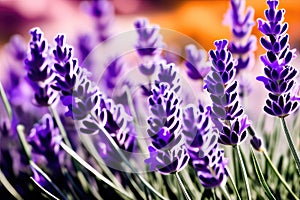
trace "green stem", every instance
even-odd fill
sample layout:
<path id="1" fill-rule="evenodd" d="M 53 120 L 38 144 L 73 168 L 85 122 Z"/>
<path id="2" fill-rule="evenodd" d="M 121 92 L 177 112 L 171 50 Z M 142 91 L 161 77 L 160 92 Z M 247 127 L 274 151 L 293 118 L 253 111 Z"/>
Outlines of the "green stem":
<path id="1" fill-rule="evenodd" d="M 116 150 L 118 154 L 119 154 L 121 158 L 130 169 L 133 173 L 136 173 L 138 177 L 147 188 L 156 195 L 160 198 L 166 200 L 166 198 L 151 186 L 137 171 L 131 164 L 122 152 L 119 147 L 116 143 L 112 138 L 108 132 L 105 128 L 99 125 L 98 126 L 98 127 L 100 130 L 102 132 L 112 145 L 114 149 L 115 150 Z M 96 123 L 97 125 L 98 123 L 97 119 L 96 117 L 92 115 L 93 116 Z"/>
<path id="2" fill-rule="evenodd" d="M 67 136 L 67 134 L 62 123 L 60 118 L 55 108 L 52 107 L 54 106 L 49 106 L 49 110 L 53 117 L 56 123 L 61 134 L 63 138 L 65 143 L 70 147 L 72 148 L 71 144 Z"/>
<path id="3" fill-rule="evenodd" d="M 235 183 L 234 182 L 233 178 L 229 170 L 228 169 L 228 173 L 229 179 L 231 182 L 233 186 L 235 192 L 237 196 L 237 199 L 240 200 L 241 200 L 241 198 Z"/>
<path id="4" fill-rule="evenodd" d="M 10 194 L 18 200 L 23 200 L 23 198 L 21 196 L 10 183 L 0 169 L 0 181 L 5 188 L 7 189 Z"/>
<path id="5" fill-rule="evenodd" d="M 57 200 L 59 200 L 59 198 L 54 195 L 42 186 L 36 181 L 35 182 L 34 178 L 30 177 L 30 178 L 34 183 L 41 191 L 42 192 L 47 195 L 50 199 Z"/>
<path id="6" fill-rule="evenodd" d="M 225 187 L 226 186 L 220 186 L 220 188 L 222 191 L 222 192 L 226 198 L 227 200 L 231 200 L 231 198 Z"/>
<path id="7" fill-rule="evenodd" d="M 47 175 L 45 172 L 44 172 L 32 161 L 30 151 L 30 147 L 26 140 L 24 132 L 24 126 L 22 125 L 17 125 L 17 131 L 20 142 L 23 149 L 31 167 L 33 168 L 43 176 L 58 193 L 58 195 L 59 193 L 64 200 L 66 200 L 67 199 L 60 189 L 57 187 Z"/>
<path id="8" fill-rule="evenodd" d="M 184 186 L 184 185 L 177 171 L 175 174 L 175 175 L 179 184 L 184 195 L 187 200 L 191 200 L 191 199 L 185 187 Z"/>
<path id="9" fill-rule="evenodd" d="M 264 149 L 263 151 L 262 151 L 265 158 L 266 158 L 267 162 L 271 168 L 274 172 L 275 174 L 284 186 L 289 192 L 296 200 L 300 200 L 299 199 L 296 195 L 291 189 L 290 187 L 278 171 L 276 167 L 273 164 L 270 158 Z"/>
<path id="10" fill-rule="evenodd" d="M 300 160 L 298 155 L 297 154 L 297 153 L 294 143 L 290 134 L 288 128 L 286 124 L 285 118 L 281 118 L 281 121 L 283 126 L 284 132 L 286 136 L 290 150 L 291 150 L 294 160 L 295 160 L 298 172 L 300 175 Z"/>
<path id="11" fill-rule="evenodd" d="M 258 178 L 259 181 L 269 199 L 275 200 L 275 198 L 270 189 L 264 177 L 258 162 L 255 155 L 253 151 L 253 148 L 251 148 L 251 156 L 254 167 L 254 169 Z"/>
<path id="12" fill-rule="evenodd" d="M 100 180 L 104 182 L 108 185 L 113 188 L 117 191 L 118 191 L 125 196 L 130 199 L 133 199 L 133 197 L 125 191 L 115 186 L 111 181 L 106 178 L 94 168 L 85 161 L 75 152 L 67 145 L 65 143 L 61 142 L 60 145 L 62 148 L 63 149 L 70 155 L 78 162 L 89 171 L 93 174 Z"/>
<path id="13" fill-rule="evenodd" d="M 11 122 L 12 118 L 12 110 L 7 97 L 1 82 L 0 83 L 0 95 L 4 105 L 6 111 Z"/>
<path id="14" fill-rule="evenodd" d="M 232 157 L 233 161 L 234 173 L 235 183 L 239 184 L 240 180 L 239 182 L 240 174 L 240 168 L 238 166 L 238 158 L 237 158 L 238 156 L 236 150 L 235 152 L 235 148 L 232 148 Z M 239 187 L 240 188 L 238 184 L 237 187 Z"/>
<path id="15" fill-rule="evenodd" d="M 247 175 L 244 163 L 242 157 L 240 150 L 240 146 L 235 146 L 234 148 L 236 149 L 238 156 L 238 158 L 240 163 L 243 176 L 243 180 L 244 178 L 247 194 L 248 200 L 251 200 L 251 196 L 250 187 L 248 181 Z"/>

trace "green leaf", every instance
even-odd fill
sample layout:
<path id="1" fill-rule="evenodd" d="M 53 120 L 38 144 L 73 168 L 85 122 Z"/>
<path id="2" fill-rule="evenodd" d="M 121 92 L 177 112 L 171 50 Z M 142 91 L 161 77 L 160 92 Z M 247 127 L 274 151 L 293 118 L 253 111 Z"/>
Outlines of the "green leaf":
<path id="1" fill-rule="evenodd" d="M 261 185 L 262 185 L 265 192 L 269 199 L 273 199 L 276 200 L 276 199 L 270 190 L 269 187 L 266 182 L 263 176 L 263 174 L 260 167 L 256 157 L 254 153 L 252 147 L 251 149 L 251 155 L 252 161 L 254 165 L 256 174 L 258 178 Z"/>

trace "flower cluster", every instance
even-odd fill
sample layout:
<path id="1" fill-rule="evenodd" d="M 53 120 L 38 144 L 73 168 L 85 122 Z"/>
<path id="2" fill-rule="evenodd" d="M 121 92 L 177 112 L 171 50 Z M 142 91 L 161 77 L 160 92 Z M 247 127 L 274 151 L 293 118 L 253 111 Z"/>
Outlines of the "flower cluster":
<path id="1" fill-rule="evenodd" d="M 185 47 L 186 53 L 186 60 L 185 64 L 188 70 L 187 73 L 190 78 L 194 80 L 203 80 L 205 76 L 209 73 L 210 69 L 210 64 L 207 60 L 207 55 L 206 51 L 202 49 L 198 50 L 197 51 L 197 47 L 194 45 L 190 44 Z"/>
<path id="2" fill-rule="evenodd" d="M 107 0 L 94 0 L 90 1 L 86 1 L 82 2 L 81 6 L 84 11 L 93 19 L 94 25 L 95 36 L 92 34 L 85 33 L 78 36 L 80 37 L 78 37 L 79 59 L 80 63 L 82 63 L 86 58 L 93 48 L 95 46 L 99 43 L 104 41 L 110 37 L 111 35 L 111 28 L 114 18 L 114 7 L 111 1 Z"/>
<path id="3" fill-rule="evenodd" d="M 162 37 L 159 33 L 160 29 L 161 28 L 157 25 L 150 26 L 148 20 L 144 18 L 140 18 L 135 21 L 134 26 L 135 26 L 138 37 L 137 43 L 135 47 L 138 54 L 142 59 L 143 60 L 141 64 L 139 66 L 140 71 L 145 75 L 147 76 L 151 76 L 155 71 L 155 67 L 157 63 L 161 61 L 160 55 L 165 45 L 162 41 Z"/>
<path id="4" fill-rule="evenodd" d="M 228 159 L 224 158 L 224 151 L 219 148 L 217 143 L 218 133 L 215 129 L 212 128 L 212 124 L 210 118 L 210 107 L 207 107 L 205 111 L 201 104 L 200 104 L 198 109 L 194 105 L 188 106 L 184 109 L 183 118 L 183 133 L 186 139 L 186 143 L 191 160 L 192 164 L 196 171 L 201 183 L 205 187 L 209 188 L 216 187 L 222 185 L 226 182 L 227 172 L 227 167 Z"/>
<path id="5" fill-rule="evenodd" d="M 296 69 L 291 64 L 292 59 L 296 57 L 295 50 L 290 50 L 289 37 L 287 33 L 288 23 L 284 22 L 284 16 L 285 10 L 283 9 L 277 10 L 278 0 L 268 0 L 267 3 L 269 7 L 265 12 L 266 21 L 261 19 L 258 20 L 258 29 L 265 35 L 260 40 L 261 44 L 268 52 L 260 57 L 261 60 L 265 66 L 264 70 L 265 76 L 258 76 L 256 79 L 264 83 L 265 87 L 269 92 L 269 97 L 266 101 L 264 109 L 265 112 L 271 115 L 283 118 L 294 112 L 298 107 L 299 103 L 293 100 L 293 96 L 292 91 L 296 84 L 295 78 L 298 73 Z"/>
<path id="6" fill-rule="evenodd" d="M 57 92 L 50 87 L 49 86 L 53 79 L 51 66 L 52 62 L 51 57 L 49 57 L 49 50 L 47 41 L 43 38 L 43 34 L 39 28 L 33 28 L 30 32 L 32 39 L 30 43 L 30 52 L 28 56 L 25 60 L 26 70 L 28 71 L 27 76 L 28 80 L 30 84 L 34 90 L 35 94 L 34 96 L 36 104 L 40 106 L 48 106 L 54 103 L 58 96 Z"/>
<path id="7" fill-rule="evenodd" d="M 245 139 L 246 135 L 246 128 L 250 125 L 246 115 L 245 115 L 242 107 L 240 104 L 237 92 L 238 83 L 234 80 L 236 72 L 235 66 L 237 61 L 233 59 L 231 52 L 227 48 L 227 41 L 225 40 L 215 41 L 216 50 L 214 51 L 212 50 L 209 52 L 212 63 L 211 73 L 208 74 L 205 80 L 206 86 L 205 86 L 210 94 L 211 99 L 213 104 L 212 107 L 212 119 L 216 126 L 220 132 L 219 141 L 224 144 L 232 145 L 236 145 L 241 143 Z"/>
<path id="8" fill-rule="evenodd" d="M 32 147 L 32 151 L 34 154 L 46 157 L 49 165 L 53 166 L 55 165 L 59 165 L 58 160 L 59 148 L 60 150 L 59 144 L 62 139 L 60 134 L 58 128 L 54 126 L 54 122 L 52 116 L 48 114 L 45 114 L 42 118 L 40 122 L 36 124 L 35 125 L 31 130 L 27 140 L 28 140 L 28 142 L 31 146 Z"/>
<path id="9" fill-rule="evenodd" d="M 159 86 L 155 86 L 152 91 L 152 94 L 149 98 L 150 111 L 151 115 L 148 120 L 148 123 L 150 127 L 147 131 L 149 136 L 151 137 L 152 145 L 153 146 L 149 146 L 150 158 L 145 161 L 149 165 L 151 170 L 156 170 L 163 174 L 169 174 L 177 172 L 183 169 L 187 165 L 189 158 L 188 154 L 184 145 L 184 139 L 182 136 L 182 132 L 181 111 L 180 100 L 176 96 L 175 91 L 169 88 L 171 87 L 166 83 L 161 82 Z"/>
<path id="10" fill-rule="evenodd" d="M 68 108 L 66 115 L 80 122 L 80 132 L 88 134 L 103 133 L 103 131 L 107 131 L 121 149 L 132 152 L 135 147 L 135 134 L 130 117 L 126 113 L 123 106 L 119 104 L 116 105 L 110 98 L 106 97 L 93 82 L 88 79 L 88 72 L 82 68 L 77 63 L 77 59 L 73 58 L 72 48 L 65 44 L 65 39 L 64 35 L 58 35 L 55 40 L 57 44 L 53 52 L 56 63 L 54 64 L 56 77 L 55 78 L 56 81 L 53 86 L 56 90 L 60 91 L 62 104 Z"/>
<path id="11" fill-rule="evenodd" d="M 230 0 L 231 9 L 229 10 L 225 19 L 225 23 L 229 24 L 232 30 L 232 33 L 234 37 L 230 43 L 228 48 L 233 55 L 233 57 L 237 59 L 237 65 L 235 66 L 237 73 L 244 69 L 252 67 L 254 64 L 255 59 L 254 58 L 254 52 L 256 49 L 256 38 L 254 35 L 250 35 L 254 24 L 253 18 L 254 16 L 254 10 L 252 7 L 248 7 L 245 13 L 244 12 L 245 8 L 246 0 Z"/>

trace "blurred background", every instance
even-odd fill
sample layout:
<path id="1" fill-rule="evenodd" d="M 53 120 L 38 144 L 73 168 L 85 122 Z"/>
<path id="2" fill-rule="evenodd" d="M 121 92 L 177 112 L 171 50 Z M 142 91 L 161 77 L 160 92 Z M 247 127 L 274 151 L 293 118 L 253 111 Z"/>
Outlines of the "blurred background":
<path id="1" fill-rule="evenodd" d="M 222 38 L 230 38 L 230 31 L 228 27 L 222 25 L 223 18 L 229 6 L 229 0 L 112 0 L 115 7 L 117 27 L 119 31 L 133 29 L 133 19 L 141 16 L 148 17 L 153 24 L 159 24 L 162 28 L 166 28 L 178 31 L 191 37 L 197 41 L 206 49 L 213 48 L 213 41 Z M 44 31 L 47 38 L 52 38 L 58 33 L 65 33 L 71 38 L 80 32 L 91 30 L 92 19 L 83 11 L 80 5 L 82 0 L 0 0 L 0 46 L 6 43 L 13 34 L 20 34 L 29 39 L 28 29 L 38 26 Z M 289 33 L 294 46 L 300 46 L 300 32 L 297 30 L 300 25 L 300 17 L 299 13 L 300 5 L 300 0 L 285 0 L 280 2 L 279 8 L 283 8 L 287 11 L 285 16 L 290 25 Z M 265 0 L 248 0 L 246 4 L 252 6 L 255 10 L 255 19 L 263 16 L 263 12 L 266 7 Z M 260 36 L 255 25 L 253 32 L 255 35 Z"/>
<path id="2" fill-rule="evenodd" d="M 229 7 L 229 0 L 112 0 L 115 8 L 115 18 L 113 28 L 115 34 L 134 29 L 133 23 L 137 17 L 147 17 L 151 24 L 159 24 L 161 28 L 170 29 L 189 36 L 201 45 L 206 50 L 215 49 L 213 44 L 215 40 L 224 38 L 231 39 L 231 32 L 229 27 L 223 24 L 224 16 Z M 82 5 L 83 1 L 79 0 L 0 0 L 0 82 L 5 76 L 5 57 L 3 53 L 3 48 L 13 34 L 18 34 L 22 35 L 27 43 L 30 39 L 29 30 L 34 27 L 40 27 L 44 33 L 49 43 L 53 43 L 53 38 L 59 33 L 65 33 L 69 44 L 75 44 L 79 34 L 92 32 L 94 28 L 93 18 L 83 11 Z M 300 31 L 298 30 L 300 26 L 300 0 L 285 0 L 280 2 L 279 8 L 286 9 L 285 19 L 290 25 L 288 31 L 292 48 L 296 48 L 300 49 Z M 254 19 L 260 18 L 264 18 L 264 11 L 267 7 L 265 0 L 247 0 L 247 6 L 252 6 L 255 11 Z M 262 73 L 263 69 L 258 58 L 254 68 L 251 72 L 254 82 L 259 87 L 263 87 L 262 84 L 255 80 L 255 76 Z M 261 96 L 260 93 L 252 93 L 253 97 L 257 101 L 249 101 L 248 104 L 259 105 L 263 104 L 264 98 L 256 99 L 257 95 Z M 168 38 L 167 45 L 171 43 L 176 44 L 184 51 L 184 47 L 177 39 Z M 258 38 L 262 35 L 257 29 L 257 23 L 253 28 L 253 33 Z M 258 48 L 256 52 L 256 57 L 265 52 L 258 43 Z M 299 60 L 294 60 L 295 67 L 299 69 Z M 258 91 L 264 92 L 262 88 Z"/>

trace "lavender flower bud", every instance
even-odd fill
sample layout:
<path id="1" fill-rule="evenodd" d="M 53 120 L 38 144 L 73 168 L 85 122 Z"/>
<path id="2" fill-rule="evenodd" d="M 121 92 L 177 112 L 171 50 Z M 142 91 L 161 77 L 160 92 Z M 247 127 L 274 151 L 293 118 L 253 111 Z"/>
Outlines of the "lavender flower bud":
<path id="1" fill-rule="evenodd" d="M 205 51 L 201 49 L 199 50 L 197 50 L 196 46 L 191 44 L 192 45 L 187 45 L 185 49 L 186 51 L 186 56 L 187 56 L 185 64 L 188 70 L 187 73 L 190 78 L 194 80 L 203 80 L 210 70 L 210 66 L 208 62 L 207 61 L 207 56 Z"/>
<path id="2" fill-rule="evenodd" d="M 201 183 L 205 187 L 210 188 L 219 186 L 226 182 L 227 172 L 227 160 L 224 156 L 223 150 L 218 149 L 217 139 L 218 135 L 216 130 L 212 128 L 210 117 L 210 107 L 207 107 L 205 111 L 200 104 L 198 110 L 193 106 L 189 106 L 184 110 L 183 119 L 184 125 L 183 132 L 186 138 L 186 144 L 188 148 L 188 152 L 190 156 L 192 164 L 196 171 Z"/>
<path id="3" fill-rule="evenodd" d="M 162 41 L 162 37 L 159 33 L 160 29 L 158 25 L 150 26 L 148 20 L 144 18 L 140 18 L 135 21 L 134 25 L 136 29 L 138 36 L 138 40 L 136 46 L 136 50 L 139 55 L 143 60 L 142 64 L 139 65 L 139 69 L 143 74 L 148 76 L 152 75 L 155 71 L 155 66 L 157 62 L 161 59 L 160 56 L 161 52 L 165 45 Z"/>
<path id="4" fill-rule="evenodd" d="M 254 149 L 258 151 L 262 151 L 261 147 L 262 145 L 262 140 L 259 138 L 255 136 L 253 136 L 250 141 L 251 144 Z"/>
<path id="5" fill-rule="evenodd" d="M 150 56 L 159 55 L 164 45 L 162 42 L 162 37 L 159 33 L 159 31 L 160 27 L 158 25 L 150 26 L 149 25 L 149 21 L 145 18 L 141 18 L 137 20 L 136 20 L 134 24 L 137 32 L 138 34 L 138 42 L 136 45 L 136 49 L 138 53 L 141 57 L 146 56 Z"/>
<path id="6" fill-rule="evenodd" d="M 152 89 L 152 94 L 149 98 L 149 102 L 151 115 L 148 120 L 149 128 L 147 131 L 149 136 L 151 137 L 152 145 L 153 146 L 149 146 L 150 158 L 145 160 L 146 163 L 150 165 L 150 169 L 154 170 L 158 170 L 161 174 L 169 174 L 174 173 L 183 169 L 186 165 L 188 163 L 189 157 L 186 150 L 184 146 L 184 139 L 182 136 L 181 111 L 180 106 L 181 101 L 176 98 L 174 91 L 169 89 L 171 87 L 165 83 L 160 83 L 158 87 L 156 86 Z"/>
<path id="7" fill-rule="evenodd" d="M 106 68 L 106 69 L 103 79 L 104 77 L 104 83 L 106 92 L 109 93 L 106 95 L 111 94 L 108 96 L 111 96 L 116 86 L 118 80 L 122 72 L 122 71 L 124 64 L 124 63 L 121 58 L 117 57 L 119 58 L 114 58 L 108 65 Z"/>
<path id="8" fill-rule="evenodd" d="M 162 62 L 158 65 L 160 66 L 160 70 L 157 77 L 157 81 L 156 79 L 154 82 L 157 88 L 158 87 L 160 83 L 166 83 L 169 85 L 169 89 L 174 91 L 177 95 L 178 96 L 180 95 L 181 91 L 180 79 L 179 74 L 177 70 L 175 65 L 173 63 L 167 64 L 166 64 L 163 62 Z"/>
<path id="9" fill-rule="evenodd" d="M 48 106 L 54 103 L 57 98 L 57 92 L 52 89 L 49 85 L 53 80 L 53 76 L 52 75 L 53 71 L 51 69 L 51 63 L 48 52 L 48 46 L 47 41 L 43 38 L 43 34 L 39 28 L 35 28 L 30 31 L 32 38 L 30 45 L 30 53 L 25 61 L 26 69 L 28 71 L 27 76 L 29 82 L 35 92 L 35 98 L 37 105 L 44 106 Z"/>
<path id="10" fill-rule="evenodd" d="M 87 134 L 93 134 L 100 133 L 99 141 L 97 145 L 100 149 L 100 154 L 108 156 L 107 160 L 119 160 L 122 158 L 116 157 L 116 153 L 107 139 L 103 138 L 103 130 L 107 131 L 112 138 L 122 150 L 133 152 L 136 146 L 135 132 L 132 125 L 131 117 L 127 115 L 122 105 L 116 105 L 112 100 L 101 93 L 99 87 L 95 85 L 95 83 L 89 80 L 87 74 L 89 73 L 79 66 L 77 64 L 77 60 L 73 56 L 72 48 L 65 44 L 64 35 L 59 35 L 55 38 L 57 45 L 53 52 L 56 62 L 54 65 L 56 75 L 54 88 L 60 91 L 62 104 L 69 108 L 65 115 L 71 117 L 78 122 L 80 132 Z"/>
<path id="11" fill-rule="evenodd" d="M 54 123 L 52 118 L 50 114 L 45 114 L 39 123 L 35 124 L 34 128 L 32 128 L 30 133 L 27 139 L 29 144 L 32 146 L 32 151 L 37 154 L 42 155 L 46 157 L 55 157 L 58 155 L 59 149 L 59 144 L 62 138 L 61 137 L 58 128 L 54 126 Z"/>
<path id="12" fill-rule="evenodd" d="M 198 110 L 194 105 L 188 106 L 184 109 L 183 116 L 183 133 L 185 137 L 186 141 L 186 145 L 188 149 L 189 154 L 192 160 L 204 157 L 206 155 L 213 149 L 216 148 L 218 135 L 216 134 L 217 132 L 212 127 L 212 123 L 210 117 L 210 107 L 207 107 L 205 111 L 200 103 Z"/>
<path id="13" fill-rule="evenodd" d="M 95 0 L 88 2 L 84 2 L 83 6 L 82 4 L 84 10 L 91 16 L 95 19 L 95 25 L 97 36 L 97 41 L 101 42 L 106 40 L 111 34 L 111 24 L 114 19 L 114 7 L 111 1 L 107 0 Z"/>
<path id="14" fill-rule="evenodd" d="M 228 159 L 224 157 L 224 151 L 217 148 L 215 148 L 206 156 L 197 160 L 193 160 L 193 165 L 196 171 L 202 185 L 207 188 L 212 188 L 220 186 L 225 184 L 227 179 L 228 173 L 227 171 Z"/>
<path id="15" fill-rule="evenodd" d="M 234 58 L 236 58 L 238 62 L 236 66 L 237 74 L 241 70 L 252 67 L 253 66 L 255 57 L 253 51 L 257 50 L 256 49 L 256 38 L 254 35 L 250 35 L 254 24 L 253 18 L 254 14 L 254 10 L 252 7 L 248 7 L 245 13 L 244 13 L 246 1 L 244 0 L 230 0 L 231 8 L 228 12 L 227 16 L 224 21 L 231 27 L 234 38 L 230 43 L 228 47 L 232 54 Z"/>
<path id="16" fill-rule="evenodd" d="M 224 144 L 231 145 L 236 145 L 240 143 L 245 139 L 246 133 L 246 128 L 250 126 L 250 123 L 247 118 L 240 103 L 238 98 L 237 91 L 238 83 L 234 80 L 236 72 L 235 67 L 236 63 L 227 47 L 227 41 L 225 40 L 215 41 L 216 48 L 218 48 L 214 51 L 210 50 L 210 56 L 212 61 L 212 65 L 211 72 L 205 79 L 206 87 L 209 93 L 213 104 L 212 109 L 212 120 L 220 132 L 219 141 Z"/>
<path id="17" fill-rule="evenodd" d="M 269 92 L 269 97 L 266 101 L 264 109 L 265 112 L 271 115 L 281 117 L 283 118 L 296 111 L 299 105 L 298 101 L 291 97 L 292 89 L 296 83 L 295 78 L 298 73 L 296 69 L 290 64 L 292 59 L 296 57 L 295 50 L 291 50 L 288 42 L 290 37 L 286 33 L 288 26 L 288 22 L 283 22 L 285 10 L 283 9 L 277 10 L 278 0 L 266 0 L 269 7 L 265 12 L 266 21 L 258 18 L 258 28 L 265 36 L 260 39 L 261 44 L 267 51 L 267 53 L 261 56 L 261 60 L 265 66 L 264 70 L 265 76 L 258 76 L 256 80 L 262 81 Z"/>

